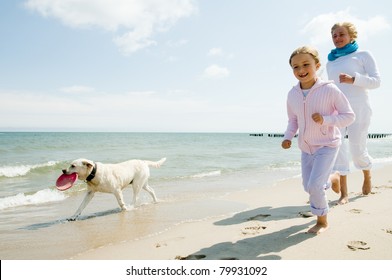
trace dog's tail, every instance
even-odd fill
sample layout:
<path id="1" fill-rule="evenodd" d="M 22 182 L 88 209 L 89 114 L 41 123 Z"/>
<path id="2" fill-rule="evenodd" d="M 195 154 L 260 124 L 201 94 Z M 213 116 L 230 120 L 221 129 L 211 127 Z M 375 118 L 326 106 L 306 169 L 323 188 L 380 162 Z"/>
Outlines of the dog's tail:
<path id="1" fill-rule="evenodd" d="M 152 167 L 159 168 L 160 168 L 160 167 L 166 160 L 166 158 L 164 158 L 160 159 L 161 160 L 155 162 L 151 161 L 145 161 L 147 165 Z"/>

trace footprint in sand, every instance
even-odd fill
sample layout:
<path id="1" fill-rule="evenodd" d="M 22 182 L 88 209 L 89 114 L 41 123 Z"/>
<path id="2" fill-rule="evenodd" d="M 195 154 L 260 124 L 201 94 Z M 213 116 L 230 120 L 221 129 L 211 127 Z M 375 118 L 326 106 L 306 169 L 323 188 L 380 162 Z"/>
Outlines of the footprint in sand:
<path id="1" fill-rule="evenodd" d="M 377 194 L 380 192 L 374 191 L 372 190 L 370 193 L 366 194 L 361 193 L 357 193 L 355 194 L 359 197 L 368 197 L 368 196 Z M 373 189 L 375 189 L 378 187 L 373 187 Z"/>
<path id="2" fill-rule="evenodd" d="M 390 229 L 384 229 L 385 232 L 389 234 L 392 234 L 392 228 L 388 228 Z"/>
<path id="3" fill-rule="evenodd" d="M 348 248 L 354 251 L 361 250 L 368 250 L 370 249 L 370 245 L 369 247 L 366 242 L 362 241 L 349 241 L 347 245 Z"/>
<path id="4" fill-rule="evenodd" d="M 363 211 L 360 209 L 354 209 L 356 208 L 349 210 L 350 213 L 359 214 Z"/>
<path id="5" fill-rule="evenodd" d="M 245 228 L 241 230 L 242 234 L 247 235 L 252 234 L 250 235 L 255 235 L 261 232 L 261 230 L 263 230 L 267 228 L 268 227 L 257 225 L 253 226 L 245 227 Z"/>
<path id="6" fill-rule="evenodd" d="M 168 245 L 165 243 L 157 243 L 156 245 L 155 243 L 155 248 L 158 248 L 163 247 Z"/>
<path id="7" fill-rule="evenodd" d="M 176 237 L 174 238 L 168 239 L 155 244 L 155 247 L 158 248 L 168 246 L 168 242 L 169 243 L 173 241 L 176 241 L 185 239 L 185 237 Z"/>
<path id="8" fill-rule="evenodd" d="M 387 189 L 392 188 L 392 186 L 388 185 L 383 185 L 379 186 L 372 187 L 375 189 L 379 189 L 383 188 Z"/>
<path id="9" fill-rule="evenodd" d="M 198 260 L 206 258 L 206 255 L 189 255 L 185 257 L 180 256 L 176 256 L 175 259 L 178 260 Z"/>
<path id="10" fill-rule="evenodd" d="M 251 217 L 247 219 L 248 221 L 255 220 L 262 220 L 267 219 L 265 218 L 272 216 L 269 214 L 258 214 L 258 215 Z"/>
<path id="11" fill-rule="evenodd" d="M 303 212 L 299 212 L 298 214 L 300 214 L 298 215 L 304 218 L 309 218 L 314 216 L 311 212 L 307 211 Z"/>

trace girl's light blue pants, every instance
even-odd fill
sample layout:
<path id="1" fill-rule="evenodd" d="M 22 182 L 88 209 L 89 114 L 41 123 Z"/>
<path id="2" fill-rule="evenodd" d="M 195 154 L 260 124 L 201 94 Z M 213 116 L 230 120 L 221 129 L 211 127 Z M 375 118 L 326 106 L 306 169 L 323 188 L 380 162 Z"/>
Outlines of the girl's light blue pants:
<path id="1" fill-rule="evenodd" d="M 313 154 L 302 152 L 301 159 L 302 176 L 304 189 L 309 195 L 311 211 L 314 215 L 323 216 L 327 214 L 329 210 L 328 202 L 326 194 L 326 190 L 331 187 L 331 182 L 329 178 L 333 168 L 338 152 L 339 148 L 324 147 L 319 149 Z"/>

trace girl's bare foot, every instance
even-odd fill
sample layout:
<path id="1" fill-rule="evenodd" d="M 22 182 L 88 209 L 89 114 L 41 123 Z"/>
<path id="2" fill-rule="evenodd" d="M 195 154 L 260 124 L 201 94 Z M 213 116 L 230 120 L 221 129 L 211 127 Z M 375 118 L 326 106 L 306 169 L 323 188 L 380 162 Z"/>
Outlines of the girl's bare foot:
<path id="1" fill-rule="evenodd" d="M 372 184 L 371 179 L 370 170 L 363 170 L 364 178 L 363 186 L 362 189 L 362 193 L 365 195 L 367 195 L 371 193 Z"/>
<path id="2" fill-rule="evenodd" d="M 314 234 L 319 234 L 327 230 L 328 229 L 327 216 L 327 215 L 323 216 L 319 216 L 317 217 L 317 221 L 316 225 L 311 228 L 307 231 L 307 233 Z"/>
<path id="3" fill-rule="evenodd" d="M 313 234 L 317 234 L 316 235 L 321 233 L 327 230 L 328 229 L 328 225 L 321 225 L 317 224 L 311 228 L 306 232 L 308 233 Z"/>

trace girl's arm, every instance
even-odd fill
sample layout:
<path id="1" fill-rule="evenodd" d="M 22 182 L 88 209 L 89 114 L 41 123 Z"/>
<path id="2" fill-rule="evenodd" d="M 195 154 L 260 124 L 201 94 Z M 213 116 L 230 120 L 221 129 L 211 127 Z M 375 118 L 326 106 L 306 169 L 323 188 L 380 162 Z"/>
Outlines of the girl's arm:
<path id="1" fill-rule="evenodd" d="M 355 118 L 355 114 L 349 102 L 343 93 L 334 85 L 334 89 L 332 93 L 330 94 L 334 94 L 334 104 L 337 114 L 328 116 L 323 116 L 323 124 L 326 125 L 333 125 L 339 127 L 344 127 L 348 126 L 354 122 Z"/>
<path id="2" fill-rule="evenodd" d="M 288 123 L 287 128 L 284 134 L 284 140 L 290 140 L 294 137 L 298 130 L 298 122 L 296 114 L 293 111 L 290 105 L 287 102 L 287 107 Z"/>

